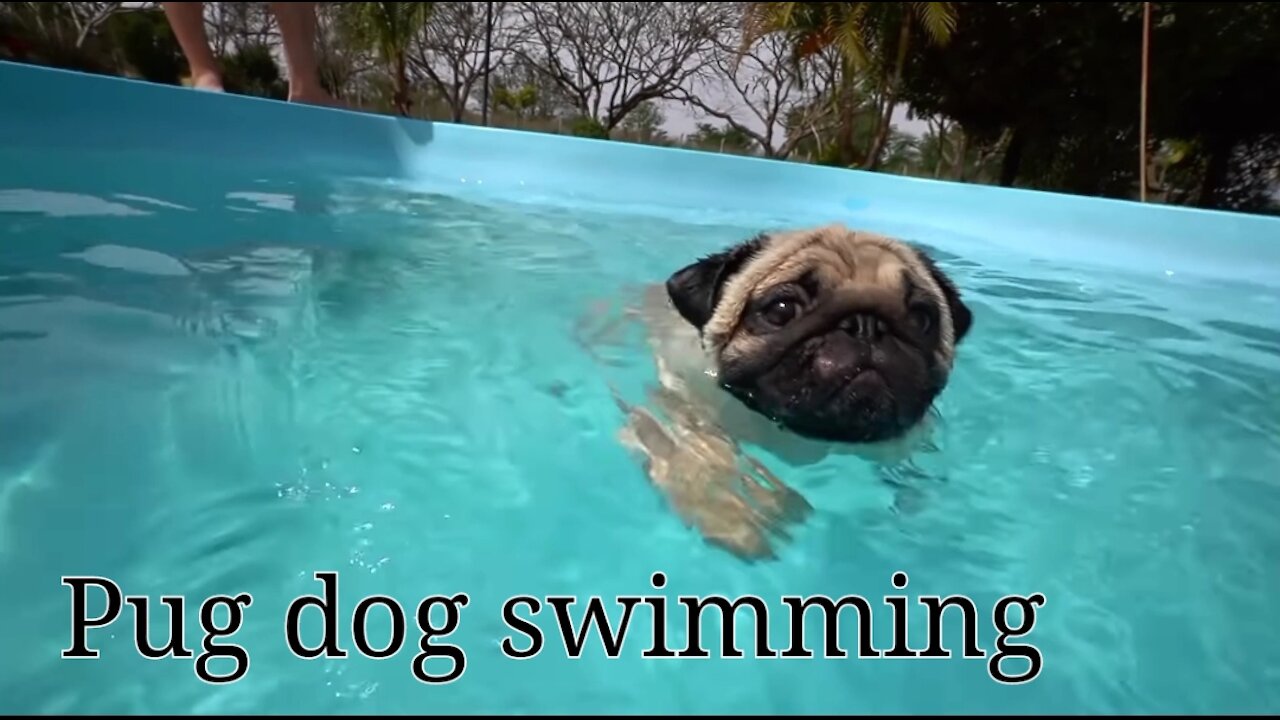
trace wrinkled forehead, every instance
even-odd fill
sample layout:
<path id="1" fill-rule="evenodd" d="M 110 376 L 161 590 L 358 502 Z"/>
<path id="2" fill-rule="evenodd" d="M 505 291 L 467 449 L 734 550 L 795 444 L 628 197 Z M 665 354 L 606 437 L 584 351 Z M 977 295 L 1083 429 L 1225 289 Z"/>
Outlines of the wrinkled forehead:
<path id="1" fill-rule="evenodd" d="M 910 282 L 911 269 L 908 262 L 895 250 L 879 243 L 863 242 L 859 243 L 814 243 L 802 248 L 763 277 L 752 289 L 752 294 L 756 295 L 780 284 L 810 281 L 825 290 L 853 287 L 874 288 L 904 295 Z"/>

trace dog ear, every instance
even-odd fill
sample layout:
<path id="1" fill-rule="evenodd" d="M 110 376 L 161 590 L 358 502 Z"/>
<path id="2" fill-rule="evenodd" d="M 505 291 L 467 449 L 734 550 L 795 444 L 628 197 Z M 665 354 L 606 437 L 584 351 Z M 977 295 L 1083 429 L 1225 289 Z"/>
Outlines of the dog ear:
<path id="1" fill-rule="evenodd" d="M 712 317 L 725 283 L 743 268 L 746 262 L 762 249 L 767 241 L 765 235 L 758 235 L 750 240 L 718 253 L 707 256 L 673 273 L 666 281 L 666 289 L 669 297 L 678 313 L 689 323 L 701 330 Z"/>
<path id="2" fill-rule="evenodd" d="M 938 285 L 949 308 L 953 323 L 954 333 L 954 342 L 957 346 L 968 333 L 972 325 L 972 313 L 962 299 L 953 281 L 941 270 L 933 259 L 921 249 L 917 248 L 916 253 L 921 262 L 932 278 Z"/>

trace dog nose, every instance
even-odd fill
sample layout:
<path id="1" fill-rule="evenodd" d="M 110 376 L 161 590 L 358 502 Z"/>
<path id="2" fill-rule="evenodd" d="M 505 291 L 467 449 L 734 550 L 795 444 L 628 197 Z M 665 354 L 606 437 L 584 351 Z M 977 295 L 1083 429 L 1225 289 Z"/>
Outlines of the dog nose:
<path id="1" fill-rule="evenodd" d="M 831 380 L 850 377 L 869 362 L 869 348 L 859 342 L 850 334 L 833 333 L 826 337 L 813 356 L 813 369 L 820 378 Z"/>
<path id="2" fill-rule="evenodd" d="M 858 313 L 843 320 L 840 327 L 854 337 L 867 340 L 875 340 L 881 337 L 886 331 L 886 325 L 881 317 L 868 313 Z"/>

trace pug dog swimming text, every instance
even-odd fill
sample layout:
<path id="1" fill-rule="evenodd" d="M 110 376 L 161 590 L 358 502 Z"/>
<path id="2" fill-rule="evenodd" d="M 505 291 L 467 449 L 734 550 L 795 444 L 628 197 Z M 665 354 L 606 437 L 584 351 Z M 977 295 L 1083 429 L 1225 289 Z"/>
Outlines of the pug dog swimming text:
<path id="1" fill-rule="evenodd" d="M 614 659 L 637 655 L 645 660 L 735 658 L 791 660 L 822 659 L 941 659 L 984 660 L 989 677 L 1002 684 L 1025 684 L 1040 676 L 1044 663 L 1040 649 L 1026 641 L 1046 600 L 1042 593 L 1005 595 L 990 610 L 994 652 L 984 648 L 979 605 L 965 595 L 918 595 L 914 607 L 905 593 L 908 575 L 900 570 L 889 579 L 894 592 L 883 596 L 880 606 L 859 595 L 783 595 L 773 604 L 758 596 L 634 594 L 607 599 L 597 595 L 514 595 L 487 612 L 482 626 L 489 629 L 499 619 L 509 632 L 499 637 L 486 630 L 483 643 L 509 660 L 527 660 L 552 650 L 566 659 Z M 459 643 L 444 642 L 461 628 L 462 610 L 471 603 L 467 593 L 429 595 L 418 602 L 413 616 L 394 597 L 369 594 L 349 608 L 338 606 L 338 574 L 320 571 L 313 575 L 324 586 L 319 593 L 297 596 L 285 609 L 282 638 L 290 654 L 299 661 L 394 658 L 405 649 L 409 617 L 415 618 L 421 634 L 407 670 L 421 684 L 444 685 L 459 681 L 467 671 L 467 650 Z M 62 652 L 63 659 L 104 659 L 112 653 L 90 646 L 90 631 L 107 634 L 150 660 L 193 660 L 196 678 L 210 685 L 233 684 L 246 676 L 250 668 L 250 651 L 241 644 L 225 642 L 240 631 L 253 598 L 247 593 L 213 596 L 200 603 L 199 622 L 205 634 L 197 657 L 184 636 L 186 602 L 181 595 L 161 595 L 159 611 L 147 596 L 125 595 L 117 583 L 104 577 L 74 576 L 61 579 L 71 591 L 71 641 Z M 132 632 L 111 634 L 109 628 L 125 619 L 124 606 L 132 607 Z M 313 612 L 319 637 L 303 638 L 302 617 Z M 100 590 L 106 607 L 90 612 L 89 589 Z M 667 588 L 667 574 L 653 572 L 648 583 L 655 591 Z M 373 632 L 370 617 L 389 619 L 389 632 Z M 216 673 L 215 661 L 229 661 L 230 669 Z M 226 623 L 214 619 L 220 607 L 229 613 Z M 428 672 L 427 663 L 438 663 L 439 672 Z M 781 613 L 785 622 L 770 622 Z M 747 617 L 754 627 L 744 632 Z"/>

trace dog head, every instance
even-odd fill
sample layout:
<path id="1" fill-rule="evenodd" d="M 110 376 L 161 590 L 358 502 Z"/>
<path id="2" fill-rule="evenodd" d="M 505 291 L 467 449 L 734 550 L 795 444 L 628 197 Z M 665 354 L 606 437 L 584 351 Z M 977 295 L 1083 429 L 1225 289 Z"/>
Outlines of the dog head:
<path id="1" fill-rule="evenodd" d="M 866 443 L 896 439 L 922 421 L 949 379 L 956 348 L 971 328 L 972 316 L 953 283 L 923 251 L 895 239 L 835 226 L 763 235 L 679 269 L 666 282 L 666 290 L 678 314 L 698 329 L 722 386 L 748 407 L 802 436 L 823 441 Z"/>

